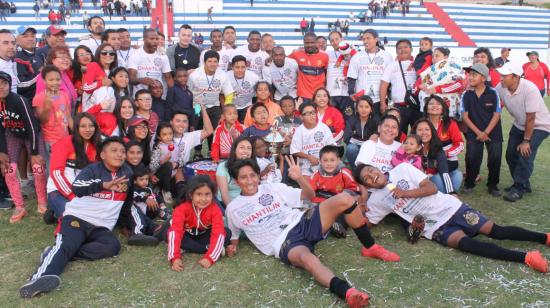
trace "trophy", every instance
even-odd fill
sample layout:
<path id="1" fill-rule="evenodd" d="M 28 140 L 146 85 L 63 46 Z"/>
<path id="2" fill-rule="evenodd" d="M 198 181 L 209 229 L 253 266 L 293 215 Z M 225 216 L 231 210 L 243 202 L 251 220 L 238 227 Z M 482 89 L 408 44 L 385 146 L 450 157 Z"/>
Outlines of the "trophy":
<path id="1" fill-rule="evenodd" d="M 270 145 L 269 148 L 271 155 L 271 159 L 270 157 L 271 162 L 275 168 L 275 170 L 279 172 L 274 172 L 274 177 L 273 182 L 281 182 L 283 176 L 280 176 L 280 170 L 277 169 L 277 157 L 279 156 L 281 147 L 284 141 L 283 136 L 279 132 L 277 123 L 274 124 L 271 129 L 271 132 L 263 139 Z"/>

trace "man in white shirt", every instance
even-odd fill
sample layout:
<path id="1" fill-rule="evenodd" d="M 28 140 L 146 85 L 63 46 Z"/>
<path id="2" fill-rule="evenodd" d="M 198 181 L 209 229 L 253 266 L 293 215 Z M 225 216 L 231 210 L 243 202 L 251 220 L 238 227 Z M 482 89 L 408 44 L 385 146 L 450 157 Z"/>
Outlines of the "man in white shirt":
<path id="1" fill-rule="evenodd" d="M 315 193 L 306 177 L 302 175 L 300 168 L 292 157 L 285 157 L 289 167 L 289 176 L 297 182 L 300 188 L 293 188 L 281 183 L 260 184 L 260 171 L 256 161 L 252 159 L 238 160 L 229 170 L 231 176 L 241 188 L 241 194 L 229 203 L 226 210 L 228 226 L 232 232 L 230 248 L 237 252 L 240 232 L 244 231 L 248 238 L 263 254 L 281 259 L 284 263 L 305 269 L 324 287 L 329 288 L 331 292 L 343 299 L 352 307 L 362 307 L 368 304 L 368 295 L 355 290 L 345 281 L 335 276 L 313 253 L 316 243 L 324 239 L 338 216 L 344 214 L 346 221 L 356 234 L 362 245 L 362 255 L 387 261 L 399 261 L 399 256 L 376 244 L 367 227 L 356 197 L 347 192 L 339 194 L 304 212 L 300 210 L 302 200 L 308 200 L 314 197 Z"/>
<path id="2" fill-rule="evenodd" d="M 119 66 L 124 66 L 122 67 L 128 68 L 129 59 L 135 50 L 131 48 L 131 38 L 130 34 L 128 30 L 124 28 L 119 28 L 117 31 L 119 37 L 120 47 L 118 51 L 117 50 L 118 55 L 117 59 L 118 57 Z"/>
<path id="3" fill-rule="evenodd" d="M 219 53 L 220 58 L 218 68 L 224 71 L 228 71 L 230 66 L 231 60 L 233 56 L 233 49 L 223 45 L 223 35 L 220 29 L 213 29 L 210 34 L 211 47 L 203 50 L 200 56 L 200 66 L 204 66 L 204 54 L 209 50 L 213 50 Z"/>
<path id="4" fill-rule="evenodd" d="M 391 98 L 394 107 L 399 108 L 401 119 L 400 125 L 403 132 L 407 134 L 409 126 L 412 126 L 422 115 L 419 109 L 419 105 L 409 105 L 405 100 L 406 92 L 412 90 L 417 78 L 416 72 L 413 66 L 413 61 L 411 61 L 412 47 L 412 43 L 406 39 L 401 39 L 396 43 L 397 57 L 398 60 L 390 63 L 385 70 L 380 85 L 380 110 L 383 114 L 388 106 L 386 101 L 388 94 L 389 85 L 391 84 Z"/>
<path id="5" fill-rule="evenodd" d="M 17 66 L 13 59 L 16 53 L 16 41 L 15 37 L 11 31 L 6 29 L 0 29 L 0 71 L 3 71 L 7 73 L 11 76 L 11 92 L 17 93 L 17 87 L 19 83 L 19 80 L 17 76 Z"/>
<path id="6" fill-rule="evenodd" d="M 265 51 L 260 50 L 261 44 L 261 35 L 258 31 L 254 30 L 248 34 L 247 41 L 249 45 L 244 45 L 237 48 L 233 51 L 233 56 L 240 55 L 244 56 L 247 60 L 247 65 L 248 69 L 257 74 L 261 81 L 263 80 L 262 71 L 265 61 L 269 56 Z"/>
<path id="7" fill-rule="evenodd" d="M 134 86 L 134 93 L 141 89 L 147 89 L 147 87 L 154 85 L 155 81 L 163 82 L 163 76 L 165 79 L 168 87 L 173 87 L 174 82 L 172 76 L 168 58 L 167 56 L 157 53 L 158 43 L 158 35 L 156 30 L 150 28 L 143 31 L 143 42 L 145 44 L 141 48 L 134 52 L 132 56 L 129 60 L 128 67 L 130 81 Z M 165 94 L 168 89 L 164 89 Z"/>
<path id="8" fill-rule="evenodd" d="M 264 79 L 275 88 L 275 93 L 274 97 L 276 101 L 280 101 L 281 98 L 288 95 L 295 99 L 297 96 L 297 84 L 298 66 L 297 62 L 293 59 L 286 57 L 285 50 L 282 46 L 273 47 L 272 54 L 272 62 L 267 66 L 263 66 L 262 74 Z"/>
<path id="9" fill-rule="evenodd" d="M 224 27 L 223 31 L 223 35 L 224 47 L 228 49 L 236 49 L 236 30 L 233 26 L 229 25 Z"/>
<path id="10" fill-rule="evenodd" d="M 238 119 L 240 123 L 244 123 L 247 111 L 247 110 L 252 104 L 252 100 L 255 95 L 255 87 L 259 80 L 259 77 L 254 73 L 246 69 L 246 57 L 237 54 L 231 61 L 232 70 L 227 73 L 229 79 L 233 88 L 234 92 L 233 104 L 236 106 L 238 114 Z"/>
<path id="11" fill-rule="evenodd" d="M 337 31 L 332 31 L 329 35 L 329 40 L 333 50 L 328 52 L 329 62 L 327 72 L 327 82 L 326 87 L 330 95 L 332 105 L 338 108 L 346 120 L 354 114 L 354 103 L 348 95 L 348 85 L 346 76 L 344 74 L 344 67 L 349 64 L 344 60 L 337 67 L 336 63 L 341 54 L 339 50 L 339 44 L 343 41 L 342 33 Z"/>
<path id="12" fill-rule="evenodd" d="M 364 91 L 364 95 L 370 96 L 374 103 L 374 107 L 375 113 L 379 116 L 381 115 L 380 108 L 380 84 L 386 67 L 393 62 L 392 56 L 388 52 L 378 47 L 379 37 L 378 32 L 373 29 L 368 29 L 364 31 L 362 38 L 365 50 L 358 53 L 351 59 L 348 72 L 348 94 L 352 96 L 360 91 Z"/>
<path id="13" fill-rule="evenodd" d="M 84 36 L 79 39 L 79 45 L 83 45 L 89 47 L 94 55 L 97 48 L 101 43 L 101 36 L 105 28 L 105 22 L 100 16 L 94 16 L 89 19 L 87 24 L 87 28 L 90 33 Z"/>
<path id="14" fill-rule="evenodd" d="M 423 217 L 426 225 L 420 230 L 425 238 L 436 241 L 442 245 L 458 249 L 462 251 L 489 258 L 524 263 L 536 270 L 544 273 L 548 272 L 548 262 L 539 251 L 522 252 L 503 248 L 495 244 L 474 240 L 474 236 L 480 233 L 494 239 L 538 242 L 550 246 L 550 234 L 529 231 L 518 227 L 498 225 L 455 197 L 438 191 L 437 187 L 429 180 L 428 176 L 409 163 L 402 163 L 386 174 L 375 167 L 361 164 L 354 171 L 354 177 L 358 184 L 367 188 L 372 192 L 367 201 L 368 210 L 365 214 L 370 224 L 377 224 L 390 213 L 394 213 L 411 224 L 416 217 Z"/>

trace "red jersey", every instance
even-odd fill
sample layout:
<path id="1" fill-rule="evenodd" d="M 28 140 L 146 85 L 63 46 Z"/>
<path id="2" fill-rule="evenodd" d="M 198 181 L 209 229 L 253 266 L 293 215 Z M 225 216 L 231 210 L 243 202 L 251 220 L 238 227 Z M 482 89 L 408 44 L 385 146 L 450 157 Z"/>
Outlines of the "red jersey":
<path id="1" fill-rule="evenodd" d="M 523 65 L 524 78 L 532 82 L 536 85 L 539 90 L 545 90 L 545 78 L 550 89 L 550 72 L 546 64 L 539 62 L 539 66 L 535 69 L 531 68 L 530 62 L 528 62 Z"/>
<path id="2" fill-rule="evenodd" d="M 310 183 L 314 191 L 320 190 L 336 194 L 341 193 L 345 189 L 349 189 L 355 191 L 359 190 L 357 184 L 354 180 L 352 174 L 350 170 L 346 168 L 342 168 L 337 174 L 328 176 L 323 175 L 318 169 L 315 173 L 313 173 L 310 179 Z M 327 199 L 320 197 L 314 197 L 311 201 L 317 203 L 319 203 Z"/>
<path id="3" fill-rule="evenodd" d="M 102 108 L 100 104 L 97 104 L 86 111 L 94 116 L 102 134 L 105 136 L 116 136 L 115 132 L 119 135 L 124 135 L 117 130 L 118 126 L 116 117 L 113 113 L 109 112 L 102 112 Z"/>
<path id="4" fill-rule="evenodd" d="M 327 67 L 328 69 L 329 58 L 327 54 L 320 51 L 314 54 L 309 54 L 302 50 L 297 50 L 288 56 L 295 60 L 298 64 L 299 69 L 297 83 L 297 95 L 304 98 L 311 99 L 315 90 L 325 86 Z"/>
<path id="5" fill-rule="evenodd" d="M 86 71 L 83 75 L 83 89 L 86 93 L 91 94 L 97 89 L 102 86 L 102 81 L 106 76 L 105 71 L 101 68 L 99 64 L 95 62 L 91 62 L 86 65 Z"/>
<path id="6" fill-rule="evenodd" d="M 211 156 L 214 161 L 218 161 L 221 159 L 227 159 L 230 153 L 231 147 L 234 141 L 230 131 L 226 128 L 225 121 L 223 119 L 214 132 L 214 136 L 211 149 Z M 244 130 L 244 129 L 240 122 L 236 121 L 233 128 L 237 131 L 239 136 Z"/>
<path id="7" fill-rule="evenodd" d="M 199 209 L 193 206 L 191 202 L 184 202 L 174 209 L 171 226 L 168 231 L 168 258 L 171 262 L 176 259 L 181 258 L 181 242 L 186 232 L 192 233 L 201 232 L 211 229 L 210 245 L 204 257 L 209 260 L 212 264 L 218 260 L 224 247 L 225 235 L 226 237 L 222 212 L 214 201 L 204 209 Z"/>
<path id="8" fill-rule="evenodd" d="M 336 107 L 329 106 L 325 111 L 324 116 L 323 114 L 322 122 L 328 126 L 332 131 L 335 142 L 339 142 L 343 137 L 345 126 L 344 118 L 340 111 Z"/>

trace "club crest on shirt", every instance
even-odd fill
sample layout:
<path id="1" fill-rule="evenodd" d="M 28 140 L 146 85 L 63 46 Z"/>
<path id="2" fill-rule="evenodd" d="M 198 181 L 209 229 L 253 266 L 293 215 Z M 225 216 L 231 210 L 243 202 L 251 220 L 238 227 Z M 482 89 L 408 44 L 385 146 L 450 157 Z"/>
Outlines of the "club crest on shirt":
<path id="1" fill-rule="evenodd" d="M 214 79 L 212 82 L 212 87 L 215 88 L 216 88 L 220 87 L 221 83 L 222 82 L 218 79 Z"/>
<path id="2" fill-rule="evenodd" d="M 463 215 L 464 218 L 468 224 L 473 226 L 474 225 L 478 224 L 480 219 L 478 214 L 472 211 L 466 211 Z"/>
<path id="3" fill-rule="evenodd" d="M 377 65 L 382 65 L 384 63 L 384 59 L 381 57 L 377 57 L 374 59 L 374 63 Z"/>
<path id="4" fill-rule="evenodd" d="M 154 65 L 160 68 L 161 66 L 162 68 L 162 59 L 158 57 L 153 60 Z"/>
<path id="5" fill-rule="evenodd" d="M 255 65 L 260 66 L 264 65 L 263 64 L 263 59 L 260 57 L 258 57 L 254 59 L 254 61 Z"/>
<path id="6" fill-rule="evenodd" d="M 229 61 L 229 56 L 227 55 L 223 55 L 222 58 L 221 57 L 223 63 L 228 63 Z"/>
<path id="7" fill-rule="evenodd" d="M 289 68 L 285 68 L 283 72 L 284 76 L 289 76 L 291 73 L 291 69 Z"/>
<path id="8" fill-rule="evenodd" d="M 274 197 L 272 195 L 268 194 L 264 194 L 259 197 L 259 202 L 262 206 L 266 206 L 271 205 L 274 199 Z"/>
<path id="9" fill-rule="evenodd" d="M 322 141 L 324 137 L 324 133 L 320 131 L 316 131 L 318 132 L 315 132 L 314 137 L 315 142 L 319 142 L 318 143 Z"/>
<path id="10" fill-rule="evenodd" d="M 251 86 L 250 82 L 247 81 L 243 81 L 242 85 L 241 86 L 242 89 L 251 89 L 252 86 Z"/>
<path id="11" fill-rule="evenodd" d="M 409 185 L 407 181 L 403 179 L 402 179 L 398 181 L 396 185 L 399 188 L 403 190 L 407 190 L 409 189 Z"/>

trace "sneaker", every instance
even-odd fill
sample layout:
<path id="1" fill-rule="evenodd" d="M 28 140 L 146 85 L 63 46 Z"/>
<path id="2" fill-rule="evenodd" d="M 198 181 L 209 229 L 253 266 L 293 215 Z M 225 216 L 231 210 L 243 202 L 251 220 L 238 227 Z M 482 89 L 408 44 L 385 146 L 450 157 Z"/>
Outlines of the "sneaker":
<path id="1" fill-rule="evenodd" d="M 366 307 L 368 305 L 369 301 L 369 295 L 354 288 L 350 288 L 346 293 L 346 301 L 349 306 L 349 307 L 354 308 Z"/>
<path id="2" fill-rule="evenodd" d="M 463 187 L 461 192 L 465 194 L 472 194 L 474 191 L 474 187 Z"/>
<path id="3" fill-rule="evenodd" d="M 337 238 L 346 238 L 347 234 L 347 232 L 345 228 L 342 224 L 338 222 L 334 222 L 332 225 L 331 229 L 330 231 L 333 236 Z"/>
<path id="4" fill-rule="evenodd" d="M 504 189 L 505 192 L 510 192 L 512 190 L 513 186 L 513 185 L 505 188 Z M 532 191 L 531 187 L 530 186 L 526 188 L 525 191 L 527 193 L 531 193 Z"/>
<path id="5" fill-rule="evenodd" d="M 419 214 L 417 214 L 413 219 L 412 223 L 409 225 L 408 230 L 408 239 L 410 243 L 414 244 L 419 241 L 420 238 L 425 228 L 425 217 Z"/>
<path id="6" fill-rule="evenodd" d="M 56 275 L 45 275 L 30 281 L 25 284 L 19 289 L 20 295 L 23 298 L 31 298 L 41 293 L 45 293 L 55 289 L 60 285 L 61 281 L 60 277 Z"/>
<path id="7" fill-rule="evenodd" d="M 10 218 L 10 223 L 16 223 L 23 219 L 27 214 L 27 211 L 23 208 L 16 208 L 13 214 Z"/>
<path id="8" fill-rule="evenodd" d="M 43 204 L 37 204 L 37 213 L 41 214 L 45 214 L 45 213 L 47 210 L 47 205 Z"/>
<path id="9" fill-rule="evenodd" d="M 383 247 L 381 245 L 375 244 L 369 248 L 363 247 L 361 251 L 362 256 L 367 257 L 378 259 L 388 262 L 396 262 L 400 260 L 400 256 L 395 253 L 387 250 Z"/>
<path id="10" fill-rule="evenodd" d="M 142 234 L 134 234 L 129 237 L 128 241 L 128 245 L 137 246 L 154 246 L 158 245 L 159 241 L 156 237 Z"/>
<path id="11" fill-rule="evenodd" d="M 56 222 L 56 218 L 55 218 L 53 210 L 51 208 L 47 207 L 46 211 L 44 212 L 43 219 L 45 223 L 45 224 L 50 225 L 55 223 Z"/>
<path id="12" fill-rule="evenodd" d="M 13 208 L 13 203 L 5 199 L 1 200 L 0 201 L 0 210 L 8 210 L 12 208 Z"/>
<path id="13" fill-rule="evenodd" d="M 488 189 L 488 193 L 493 196 L 496 197 L 500 197 L 502 195 L 500 191 L 497 187 L 489 187 Z"/>
<path id="14" fill-rule="evenodd" d="M 525 264 L 526 264 L 533 269 L 538 271 L 542 273 L 547 273 L 548 271 L 548 262 L 544 257 L 539 251 L 535 250 L 536 251 L 531 251 L 527 252 L 525 259 Z"/>
<path id="15" fill-rule="evenodd" d="M 510 191 L 505 194 L 504 193 L 503 199 L 510 202 L 514 202 L 521 199 L 522 197 L 522 195 L 521 195 L 515 191 L 514 190 L 510 190 Z"/>

